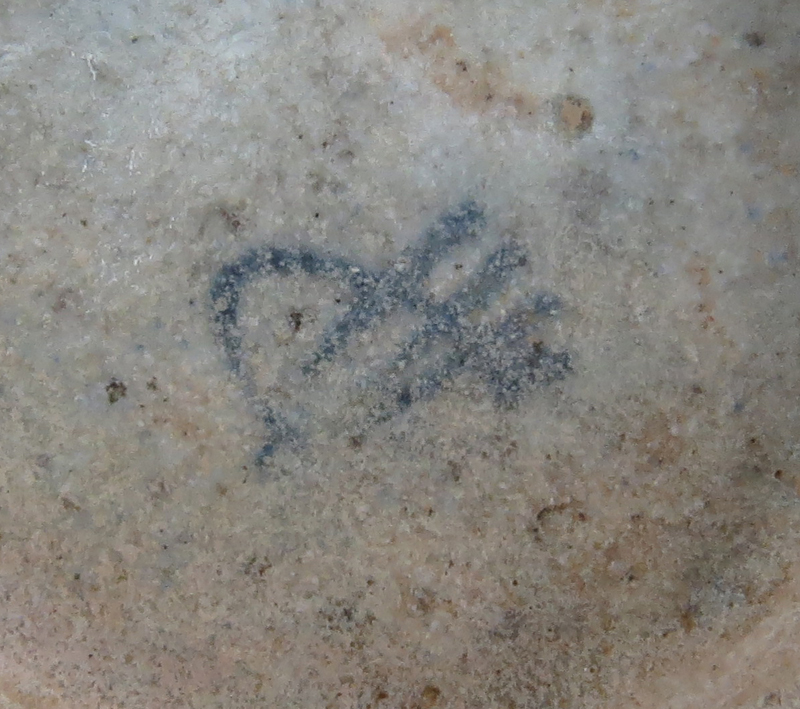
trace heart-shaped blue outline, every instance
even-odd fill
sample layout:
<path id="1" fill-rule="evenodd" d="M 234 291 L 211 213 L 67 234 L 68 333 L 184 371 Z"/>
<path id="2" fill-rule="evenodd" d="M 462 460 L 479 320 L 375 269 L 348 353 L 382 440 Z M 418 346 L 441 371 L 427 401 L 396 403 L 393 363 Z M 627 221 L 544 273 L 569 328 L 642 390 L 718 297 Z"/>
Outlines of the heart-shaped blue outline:
<path id="1" fill-rule="evenodd" d="M 557 297 L 542 293 L 497 322 L 475 325 L 467 320 L 470 313 L 487 307 L 491 299 L 507 283 L 513 270 L 525 263 L 527 257 L 517 244 L 509 241 L 493 252 L 464 286 L 444 301 L 434 301 L 424 288 L 425 281 L 448 250 L 477 238 L 480 227 L 486 225 L 483 210 L 472 200 L 467 200 L 456 209 L 444 214 L 422 237 L 418 244 L 405 248 L 395 266 L 378 273 L 338 257 L 323 256 L 308 248 L 292 249 L 268 246 L 251 249 L 219 270 L 212 284 L 210 294 L 216 333 L 234 373 L 245 385 L 245 394 L 252 400 L 267 429 L 268 439 L 256 458 L 262 466 L 281 445 L 300 440 L 301 434 L 268 402 L 259 396 L 242 351 L 243 333 L 238 320 L 242 292 L 255 278 L 299 272 L 347 284 L 353 291 L 354 299 L 344 316 L 327 328 L 302 373 L 309 378 L 315 377 L 323 363 L 333 360 L 352 336 L 399 308 L 411 309 L 423 318 L 423 325 L 416 329 L 382 379 L 385 404 L 367 414 L 368 425 L 384 422 L 408 409 L 416 402 L 433 397 L 446 382 L 468 367 L 485 376 L 499 405 L 514 406 L 525 391 L 526 382 L 560 379 L 572 368 L 568 352 L 554 352 L 540 343 L 531 343 L 532 316 L 550 316 L 560 307 Z M 451 342 L 451 350 L 417 378 L 415 386 L 398 374 L 414 359 L 424 355 L 434 341 L 444 338 Z"/>

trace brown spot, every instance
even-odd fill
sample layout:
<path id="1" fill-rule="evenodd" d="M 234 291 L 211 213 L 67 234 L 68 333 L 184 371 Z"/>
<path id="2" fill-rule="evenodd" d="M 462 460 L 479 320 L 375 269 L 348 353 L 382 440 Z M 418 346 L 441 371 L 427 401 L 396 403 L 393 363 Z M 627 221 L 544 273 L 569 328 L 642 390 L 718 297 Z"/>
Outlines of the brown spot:
<path id="1" fill-rule="evenodd" d="M 592 107 L 588 99 L 572 95 L 563 98 L 558 107 L 558 118 L 562 131 L 570 135 L 579 136 L 589 132 L 593 126 L 594 114 Z"/>
<path id="2" fill-rule="evenodd" d="M 753 32 L 745 33 L 744 39 L 749 46 L 756 48 L 763 46 L 765 42 L 765 36 L 762 32 Z"/>
<path id="3" fill-rule="evenodd" d="M 243 570 L 244 574 L 254 579 L 263 578 L 267 571 L 273 567 L 267 556 L 264 556 L 262 561 L 259 561 L 257 557 L 253 555 L 246 563 Z"/>
<path id="4" fill-rule="evenodd" d="M 560 503 L 546 506 L 539 511 L 536 516 L 537 521 L 541 522 L 546 516 L 559 513 L 567 509 L 571 503 L 569 502 L 563 502 L 565 503 Z"/>
<path id="5" fill-rule="evenodd" d="M 709 267 L 705 260 L 698 257 L 693 257 L 686 267 L 686 271 L 689 275 L 694 277 L 696 284 L 701 287 L 708 286 L 711 282 L 711 276 Z"/>
<path id="6" fill-rule="evenodd" d="M 169 496 L 170 492 L 164 480 L 153 480 L 147 483 L 147 490 L 151 499 L 155 501 L 159 501 L 167 499 Z"/>
<path id="7" fill-rule="evenodd" d="M 418 42 L 418 46 L 420 50 L 425 51 L 436 45 L 440 44 L 452 48 L 457 47 L 452 32 L 449 28 L 443 25 L 436 25 L 429 37 Z"/>
<path id="8" fill-rule="evenodd" d="M 127 388 L 125 384 L 113 377 L 105 389 L 107 393 L 109 403 L 113 404 L 126 396 L 127 392 Z"/>
<path id="9" fill-rule="evenodd" d="M 153 391 L 157 391 L 159 388 L 158 383 L 156 377 L 152 377 L 147 383 L 146 386 L 148 390 Z"/>
<path id="10" fill-rule="evenodd" d="M 457 462 L 450 459 L 447 463 L 447 469 L 448 477 L 455 482 L 459 482 L 461 480 L 462 472 L 462 466 Z"/>
<path id="11" fill-rule="evenodd" d="M 65 495 L 60 498 L 62 506 L 65 510 L 70 511 L 80 511 L 81 507 L 75 502 Z"/>
<path id="12" fill-rule="evenodd" d="M 289 319 L 294 332 L 298 332 L 301 328 L 303 321 L 304 316 L 302 312 L 298 311 L 292 311 L 289 315 Z"/>
<path id="13" fill-rule="evenodd" d="M 672 423 L 664 413 L 658 413 L 647 420 L 640 434 L 633 438 L 641 457 L 637 467 L 641 471 L 649 471 L 656 467 L 675 464 L 686 451 L 687 444 L 684 439 L 672 433 Z"/>
<path id="14" fill-rule="evenodd" d="M 533 115 L 537 112 L 538 100 L 532 93 L 512 84 L 501 67 L 494 61 L 467 61 L 459 49 L 451 29 L 445 25 L 437 24 L 431 27 L 426 19 L 420 19 L 414 22 L 398 27 L 381 35 L 388 51 L 406 58 L 415 54 L 425 58 L 426 72 L 431 81 L 460 108 L 476 113 L 483 113 L 491 106 L 504 106 L 519 118 Z"/>
<path id="15" fill-rule="evenodd" d="M 234 233 L 238 232 L 243 227 L 243 221 L 240 215 L 235 211 L 222 207 L 220 209 L 220 213 L 224 220 L 229 230 Z"/>
<path id="16" fill-rule="evenodd" d="M 389 698 L 389 694 L 383 689 L 379 689 L 375 691 L 374 699 L 374 703 L 377 704 Z"/>
<path id="17" fill-rule="evenodd" d="M 437 687 L 433 685 L 428 685 L 422 690 L 421 705 L 424 709 L 429 709 L 438 705 L 441 694 L 441 690 Z"/>
<path id="18" fill-rule="evenodd" d="M 680 623 L 682 628 L 688 635 L 696 626 L 694 609 L 691 607 L 687 607 L 682 610 L 680 616 Z"/>
<path id="19" fill-rule="evenodd" d="M 419 613 L 426 614 L 430 613 L 434 608 L 436 600 L 436 595 L 430 590 L 422 588 L 417 588 L 412 590 L 411 608 Z"/>
<path id="20" fill-rule="evenodd" d="M 65 288 L 60 290 L 52 307 L 53 312 L 59 313 L 70 307 L 73 308 L 77 307 L 80 303 L 80 296 L 73 288 Z"/>

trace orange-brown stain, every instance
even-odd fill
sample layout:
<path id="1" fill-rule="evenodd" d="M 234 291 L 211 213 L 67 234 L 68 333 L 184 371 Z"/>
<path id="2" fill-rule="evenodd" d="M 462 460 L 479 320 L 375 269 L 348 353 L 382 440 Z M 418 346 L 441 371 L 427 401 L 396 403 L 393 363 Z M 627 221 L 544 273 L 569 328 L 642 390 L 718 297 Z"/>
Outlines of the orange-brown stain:
<path id="1" fill-rule="evenodd" d="M 442 24 L 432 25 L 425 18 L 388 30 L 380 34 L 388 52 L 406 58 L 416 56 L 425 59 L 425 72 L 429 79 L 457 105 L 464 110 L 480 114 L 500 106 L 506 109 L 518 118 L 534 116 L 539 108 L 539 100 L 533 93 L 512 84 L 503 68 L 495 61 L 469 59 L 460 49 L 450 28 Z"/>

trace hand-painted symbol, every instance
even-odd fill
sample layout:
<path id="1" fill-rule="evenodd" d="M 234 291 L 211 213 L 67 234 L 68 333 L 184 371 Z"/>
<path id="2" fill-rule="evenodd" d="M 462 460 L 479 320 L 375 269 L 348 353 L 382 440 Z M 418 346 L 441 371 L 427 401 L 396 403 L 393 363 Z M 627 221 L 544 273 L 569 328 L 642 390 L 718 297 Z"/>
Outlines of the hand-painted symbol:
<path id="1" fill-rule="evenodd" d="M 304 363 L 298 365 L 303 382 L 319 382 L 321 370 L 344 351 L 352 339 L 403 308 L 420 320 L 391 361 L 374 373 L 369 385 L 378 399 L 368 406 L 352 436 L 360 436 L 369 428 L 389 420 L 409 409 L 414 403 L 430 399 L 461 372 L 471 371 L 487 384 L 499 406 L 514 406 L 534 382 L 562 379 L 571 368 L 568 352 L 554 352 L 535 338 L 537 322 L 558 310 L 557 297 L 541 292 L 494 321 L 481 317 L 510 281 L 515 270 L 526 263 L 524 251 L 511 240 L 493 251 L 458 290 L 444 300 L 434 298 L 425 285 L 433 270 L 453 248 L 476 240 L 485 221 L 482 210 L 471 200 L 443 216 L 422 237 L 419 244 L 404 249 L 395 266 L 378 273 L 337 257 L 324 256 L 311 249 L 291 249 L 267 246 L 247 251 L 238 259 L 222 267 L 215 278 L 210 292 L 217 335 L 234 373 L 242 381 L 266 427 L 268 439 L 257 457 L 262 465 L 283 445 L 298 445 L 306 433 L 295 423 L 303 418 L 295 412 L 290 417 L 285 406 L 280 410 L 260 394 L 243 346 L 245 333 L 241 320 L 242 299 L 246 288 L 257 280 L 301 274 L 346 285 L 354 295 L 345 314 L 329 325 Z"/>

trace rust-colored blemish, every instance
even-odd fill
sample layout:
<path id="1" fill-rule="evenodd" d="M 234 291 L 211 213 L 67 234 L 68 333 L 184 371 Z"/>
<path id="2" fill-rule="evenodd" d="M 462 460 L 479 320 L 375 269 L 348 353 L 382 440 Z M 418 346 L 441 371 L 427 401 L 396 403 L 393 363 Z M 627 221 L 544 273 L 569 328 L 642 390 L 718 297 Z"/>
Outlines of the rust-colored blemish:
<path id="1" fill-rule="evenodd" d="M 615 4 L 615 13 L 616 18 L 621 19 L 633 17 L 635 16 L 635 12 L 631 6 L 631 2 L 627 0 L 623 0 Z"/>
<path id="2" fill-rule="evenodd" d="M 437 687 L 433 685 L 427 685 L 422 692 L 420 706 L 425 709 L 430 709 L 438 705 L 441 694 L 441 690 Z"/>
<path id="3" fill-rule="evenodd" d="M 464 110 L 480 114 L 500 106 L 519 119 L 535 115 L 540 102 L 532 93 L 513 85 L 507 77 L 506 72 L 497 62 L 488 59 L 482 60 L 467 57 L 461 52 L 451 29 L 442 23 L 431 26 L 426 17 L 413 22 L 395 27 L 380 34 L 387 51 L 407 59 L 414 56 L 424 59 L 425 72 L 429 79 L 458 106 Z"/>
<path id="4" fill-rule="evenodd" d="M 695 614 L 694 610 L 690 605 L 681 610 L 680 619 L 679 617 L 681 627 L 686 634 L 690 633 L 695 629 L 696 625 Z"/>
<path id="5" fill-rule="evenodd" d="M 687 444 L 683 438 L 673 433 L 673 425 L 664 413 L 658 413 L 651 417 L 645 424 L 641 432 L 633 438 L 639 453 L 640 463 L 638 469 L 644 471 L 663 466 L 676 464 L 686 450 Z"/>
<path id="6" fill-rule="evenodd" d="M 703 259 L 695 255 L 686 266 L 686 271 L 695 281 L 696 285 L 701 287 L 709 285 L 711 282 L 711 277 L 708 263 Z"/>
<path id="7" fill-rule="evenodd" d="M 456 44 L 451 30 L 443 25 L 436 25 L 429 37 L 418 42 L 418 48 L 424 52 L 435 45 L 440 44 L 450 48 L 456 48 Z"/>
<path id="8" fill-rule="evenodd" d="M 716 300 L 710 287 L 712 283 L 712 276 L 711 265 L 707 259 L 695 254 L 684 269 L 697 286 L 700 292 L 701 299 L 696 309 L 700 317 L 700 324 L 703 329 L 707 330 L 715 326 L 716 321 L 713 313 L 716 306 Z M 718 334 L 724 334 L 724 329 L 714 327 Z"/>
<path id="9" fill-rule="evenodd" d="M 65 705 L 52 696 L 45 696 L 42 694 L 33 694 L 22 690 L 19 685 L 10 678 L 0 678 L 0 697 L 10 703 L 10 706 L 22 709 L 44 709 L 49 708 L 56 709 Z M 2 705 L 6 706 L 5 701 Z"/>
<path id="10" fill-rule="evenodd" d="M 558 114 L 559 122 L 562 129 L 567 133 L 573 135 L 581 135 L 590 131 L 593 125 L 594 117 L 594 113 L 590 103 L 587 99 L 581 97 L 569 95 L 560 101 Z"/>

